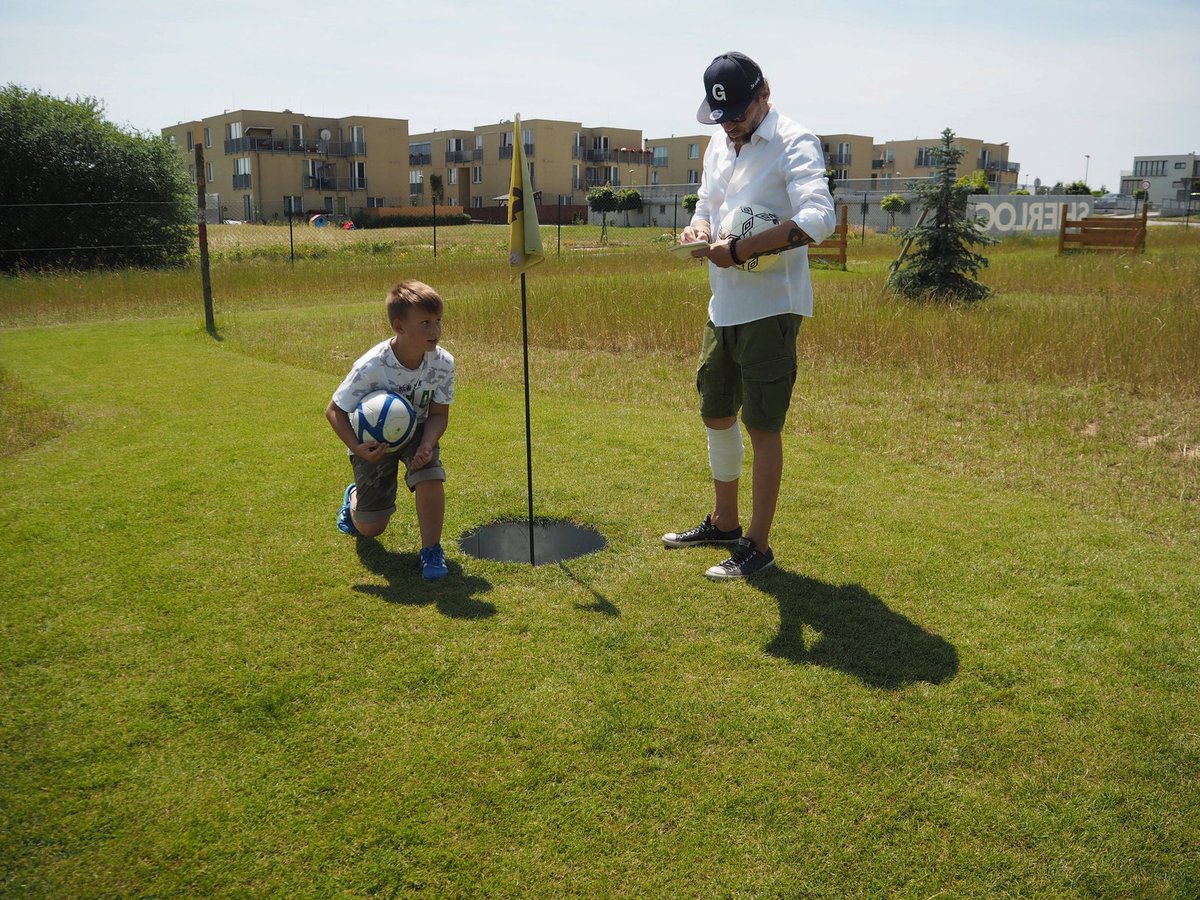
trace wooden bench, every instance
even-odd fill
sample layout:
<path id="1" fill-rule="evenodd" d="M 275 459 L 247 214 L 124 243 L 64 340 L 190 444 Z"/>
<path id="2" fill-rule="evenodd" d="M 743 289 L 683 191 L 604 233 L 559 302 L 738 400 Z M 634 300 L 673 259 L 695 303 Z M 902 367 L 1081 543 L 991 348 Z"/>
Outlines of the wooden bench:
<path id="1" fill-rule="evenodd" d="M 845 271 L 847 262 L 847 239 L 848 231 L 847 218 L 848 208 L 845 204 L 840 207 L 839 222 L 832 236 L 819 244 L 813 244 L 808 247 L 808 254 L 810 261 L 835 262 Z"/>
<path id="2" fill-rule="evenodd" d="M 1070 220 L 1067 215 L 1068 205 L 1063 203 L 1061 210 L 1058 249 L 1059 255 L 1065 250 L 1093 250 L 1105 252 L 1144 252 L 1147 226 L 1147 210 L 1144 204 L 1141 216 L 1129 219 L 1094 217 Z"/>

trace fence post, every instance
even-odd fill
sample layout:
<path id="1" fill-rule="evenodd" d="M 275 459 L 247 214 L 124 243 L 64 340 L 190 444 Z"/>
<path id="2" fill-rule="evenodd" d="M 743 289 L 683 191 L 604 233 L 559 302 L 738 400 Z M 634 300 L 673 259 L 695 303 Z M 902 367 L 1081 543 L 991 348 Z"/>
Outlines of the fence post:
<path id="1" fill-rule="evenodd" d="M 293 223 L 295 210 L 294 209 L 292 200 L 289 198 L 285 198 L 285 202 L 287 209 L 287 214 L 289 229 L 289 236 L 290 258 L 291 266 L 294 270 L 295 259 L 294 248 L 294 230 Z"/>
<path id="2" fill-rule="evenodd" d="M 436 261 L 437 255 L 437 197 L 435 193 L 432 198 L 433 218 L 433 257 Z"/>
<path id="3" fill-rule="evenodd" d="M 198 141 L 194 147 L 197 191 L 200 260 L 206 331 L 215 336 L 216 330 L 213 306 L 208 252 L 206 222 L 206 183 L 204 171 L 203 143 Z"/>

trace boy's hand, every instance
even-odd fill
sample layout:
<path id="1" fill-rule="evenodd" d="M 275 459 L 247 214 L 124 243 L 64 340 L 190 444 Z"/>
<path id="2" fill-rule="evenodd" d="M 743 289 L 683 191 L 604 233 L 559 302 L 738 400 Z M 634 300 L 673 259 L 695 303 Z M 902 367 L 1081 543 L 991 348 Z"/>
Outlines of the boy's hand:
<path id="1" fill-rule="evenodd" d="M 389 449 L 387 444 L 382 442 L 370 441 L 358 445 L 353 451 L 357 456 L 366 461 L 373 463 L 377 463 L 385 456 Z"/>
<path id="2" fill-rule="evenodd" d="M 433 444 L 422 443 L 414 453 L 411 459 L 411 468 L 415 470 L 422 468 L 430 462 L 433 456 Z"/>

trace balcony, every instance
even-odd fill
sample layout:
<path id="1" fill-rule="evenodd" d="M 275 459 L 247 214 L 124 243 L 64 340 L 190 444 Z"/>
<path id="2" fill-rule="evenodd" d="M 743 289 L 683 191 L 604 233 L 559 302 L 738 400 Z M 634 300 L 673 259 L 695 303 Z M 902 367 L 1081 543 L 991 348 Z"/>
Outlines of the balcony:
<path id="1" fill-rule="evenodd" d="M 826 166 L 847 166 L 851 165 L 851 155 L 848 151 L 844 153 L 826 153 Z"/>
<path id="2" fill-rule="evenodd" d="M 368 182 L 367 178 L 338 177 L 334 176 L 305 176 L 302 180 L 304 189 L 335 191 L 333 192 L 345 192 L 366 191 Z"/>
<path id="3" fill-rule="evenodd" d="M 620 164 L 631 164 L 644 165 L 652 155 L 652 151 L 635 148 L 620 148 L 615 150 L 606 148 L 596 149 L 574 146 L 572 150 L 572 157 L 589 162 L 612 162 Z M 665 161 L 661 164 L 666 165 Z"/>
<path id="4" fill-rule="evenodd" d="M 499 160 L 511 159 L 513 155 L 513 145 L 504 145 L 499 148 Z M 523 145 L 526 157 L 534 156 L 535 143 L 526 143 Z"/>
<path id="5" fill-rule="evenodd" d="M 224 151 L 226 155 L 255 152 L 332 156 L 367 156 L 367 147 L 365 141 L 356 141 L 340 142 L 317 140 L 298 141 L 280 138 L 243 136 L 244 137 L 224 140 Z"/>
<path id="6" fill-rule="evenodd" d="M 447 151 L 445 154 L 445 162 L 448 164 L 464 164 L 469 162 L 480 161 L 483 157 L 483 152 L 481 148 L 457 151 Z"/>
<path id="7" fill-rule="evenodd" d="M 987 172 L 1010 173 L 1017 174 L 1020 170 L 1020 164 L 1010 162 L 1003 160 L 988 160 L 980 156 L 977 160 L 977 168 L 981 169 Z"/>
<path id="8" fill-rule="evenodd" d="M 432 164 L 432 154 L 420 153 L 410 153 L 409 158 L 409 166 L 423 166 Z"/>
<path id="9" fill-rule="evenodd" d="M 249 189 L 251 186 L 251 174 L 234 174 L 232 177 L 232 185 L 234 190 L 245 189 Z"/>

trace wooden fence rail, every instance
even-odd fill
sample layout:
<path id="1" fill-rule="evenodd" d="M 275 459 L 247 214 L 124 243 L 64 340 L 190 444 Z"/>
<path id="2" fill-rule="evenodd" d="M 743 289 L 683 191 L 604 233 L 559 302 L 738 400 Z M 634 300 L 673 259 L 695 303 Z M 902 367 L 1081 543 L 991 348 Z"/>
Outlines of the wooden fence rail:
<path id="1" fill-rule="evenodd" d="M 847 263 L 847 239 L 848 231 L 847 216 L 848 208 L 845 204 L 840 207 L 839 222 L 832 236 L 819 244 L 809 245 L 808 250 L 809 259 L 838 263 L 841 269 L 845 272 Z"/>
<path id="2" fill-rule="evenodd" d="M 1147 208 L 1143 206 L 1141 216 L 1129 219 L 1094 217 L 1070 220 L 1067 214 L 1068 204 L 1063 204 L 1061 210 L 1058 249 L 1060 254 L 1065 250 L 1082 250 L 1086 249 L 1108 252 L 1144 252 L 1147 226 Z"/>

